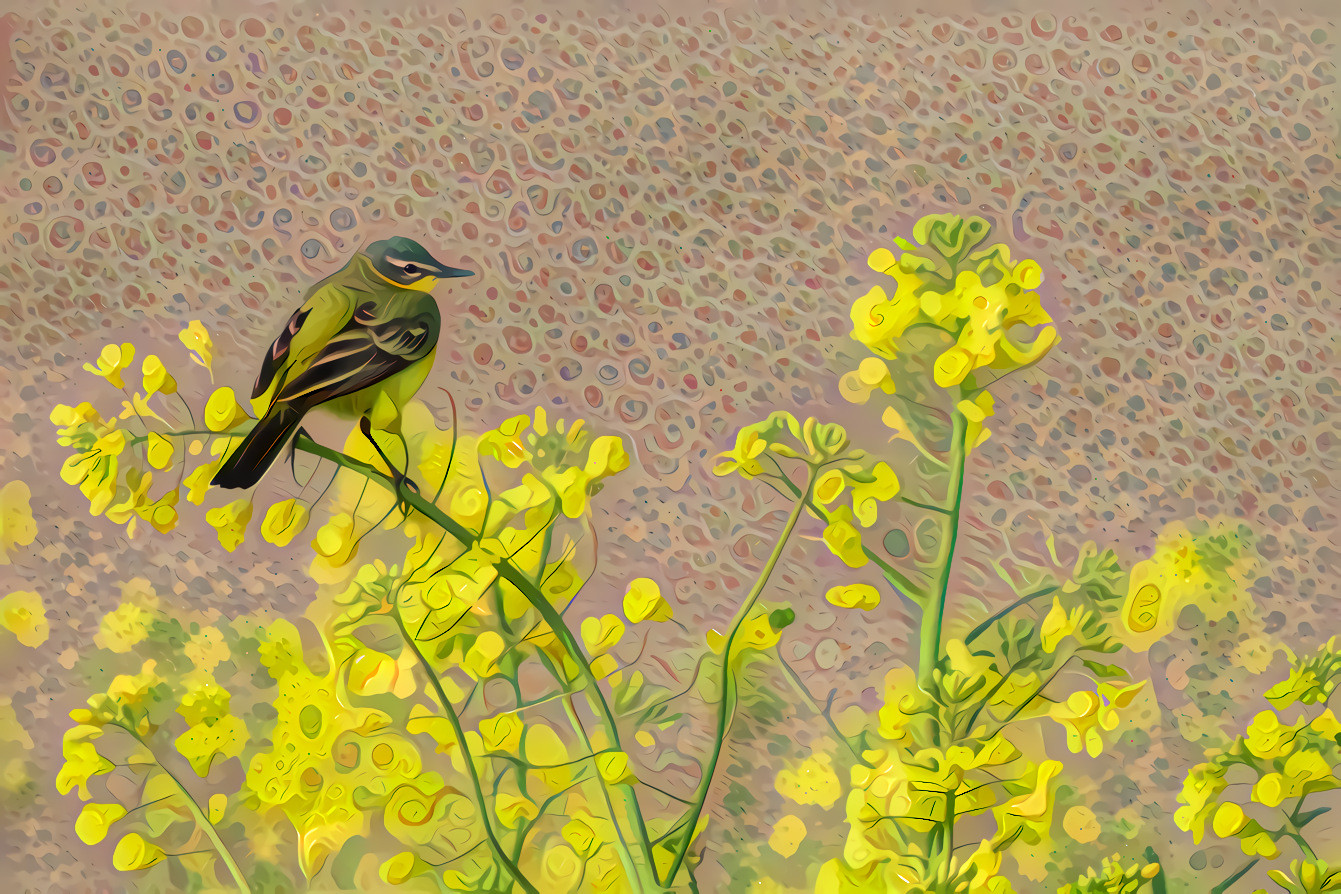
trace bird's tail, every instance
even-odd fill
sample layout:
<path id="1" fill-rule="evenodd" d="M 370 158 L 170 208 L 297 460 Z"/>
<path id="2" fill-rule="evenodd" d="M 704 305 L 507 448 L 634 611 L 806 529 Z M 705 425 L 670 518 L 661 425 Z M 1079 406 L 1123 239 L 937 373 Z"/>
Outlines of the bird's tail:
<path id="1" fill-rule="evenodd" d="M 272 408 L 243 439 L 241 443 L 227 458 L 210 482 L 222 488 L 248 488 L 255 484 L 269 468 L 300 424 L 304 414 L 302 409 L 286 404 Z"/>

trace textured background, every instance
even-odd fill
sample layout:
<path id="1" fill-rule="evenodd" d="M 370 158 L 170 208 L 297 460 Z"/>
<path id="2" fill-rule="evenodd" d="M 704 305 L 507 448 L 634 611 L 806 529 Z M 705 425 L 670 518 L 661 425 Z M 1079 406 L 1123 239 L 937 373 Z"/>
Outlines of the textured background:
<path id="1" fill-rule="evenodd" d="M 197 512 L 180 531 L 128 540 L 59 482 L 50 407 L 82 400 L 102 383 L 79 370 L 110 339 L 169 354 L 185 321 L 201 318 L 216 336 L 216 383 L 240 386 L 304 289 L 373 239 L 403 233 L 481 276 L 437 291 L 449 322 L 424 399 L 444 412 L 450 390 L 468 424 L 481 427 L 537 405 L 631 437 L 637 461 L 598 501 L 602 581 L 587 590 L 595 607 L 642 573 L 661 579 L 692 637 L 655 644 L 673 671 L 689 667 L 705 628 L 728 620 L 780 523 L 779 507 L 753 487 L 712 478 L 706 457 L 724 448 L 735 429 L 777 408 L 852 421 L 835 385 L 860 355 L 848 335 L 848 306 L 875 281 L 863 258 L 928 212 L 980 213 L 997 225 L 996 238 L 1043 264 L 1045 301 L 1063 337 L 1046 361 L 1001 388 L 994 438 L 974 455 L 958 593 L 1000 599 L 990 562 L 1010 553 L 1038 558 L 1047 530 L 1066 543 L 1092 538 L 1136 562 L 1169 519 L 1241 516 L 1261 537 L 1263 572 L 1253 588 L 1271 645 L 1307 650 L 1337 630 L 1337 212 L 1336 30 L 1322 6 L 1038 14 L 938 5 L 941 15 L 836 10 L 565 12 L 549 5 L 466 12 L 225 7 L 221 12 L 131 10 L 96 2 L 23 8 L 0 19 L 0 481 L 30 482 L 39 538 L 0 570 L 6 589 L 38 589 L 51 607 L 52 637 L 40 650 L 0 654 L 0 680 L 37 746 L 38 799 L 0 819 L 0 868 L 19 890 L 78 891 L 126 884 L 72 835 L 78 803 L 53 789 L 65 713 L 87 696 L 65 683 L 76 656 L 129 577 L 146 575 L 180 612 L 300 614 L 312 595 L 301 552 L 248 544 L 228 555 Z M 774 582 L 801 610 L 789 644 L 813 690 L 858 699 L 908 647 L 908 622 L 892 601 L 871 618 L 833 612 L 820 598 L 837 562 L 799 547 Z M 1093 803 L 1137 811 L 1174 866 L 1236 859 L 1211 849 L 1200 855 L 1170 821 L 1180 775 L 1201 756 L 1172 723 L 1125 771 L 1137 788 L 1097 787 Z M 1229 641 L 1184 651 L 1162 646 L 1139 660 L 1169 718 L 1187 710 L 1189 671 L 1235 654 Z M 1214 720 L 1238 729 L 1256 709 L 1240 679 L 1223 685 Z M 741 848 L 739 822 L 719 806 L 708 856 Z M 204 397 L 203 377 L 182 388 Z"/>

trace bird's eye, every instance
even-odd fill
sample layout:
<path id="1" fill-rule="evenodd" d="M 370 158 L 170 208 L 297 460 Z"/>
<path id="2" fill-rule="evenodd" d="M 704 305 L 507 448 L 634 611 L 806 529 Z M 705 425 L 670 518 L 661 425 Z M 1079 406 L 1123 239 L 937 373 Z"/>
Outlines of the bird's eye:
<path id="1" fill-rule="evenodd" d="M 419 273 L 419 269 L 416 265 L 412 264 L 408 264 L 403 268 L 405 273 L 411 275 L 415 275 Z"/>

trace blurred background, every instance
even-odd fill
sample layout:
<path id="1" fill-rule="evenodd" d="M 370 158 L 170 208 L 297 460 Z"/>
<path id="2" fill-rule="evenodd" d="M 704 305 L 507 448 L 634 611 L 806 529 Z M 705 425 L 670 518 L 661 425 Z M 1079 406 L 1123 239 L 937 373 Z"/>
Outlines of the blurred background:
<path id="1" fill-rule="evenodd" d="M 2 589 L 41 592 L 52 624 L 43 646 L 0 651 L 0 709 L 10 712 L 0 866 L 18 891 L 126 890 L 127 878 L 73 836 L 79 801 L 54 789 L 67 713 L 88 698 L 70 670 L 130 578 L 145 577 L 170 607 L 205 617 L 299 617 L 313 596 L 305 548 L 279 549 L 254 538 L 228 554 L 196 511 L 175 532 L 127 537 L 60 481 L 51 408 L 87 399 L 103 383 L 80 369 L 110 340 L 168 354 L 188 321 L 201 320 L 215 336 L 214 382 L 248 391 L 258 359 L 307 288 L 373 240 L 404 234 L 479 276 L 437 290 L 446 321 L 435 369 L 420 396 L 446 425 L 453 397 L 463 425 L 480 430 L 535 407 L 626 438 L 635 463 L 595 500 L 601 559 L 583 600 L 613 606 L 631 577 L 656 578 L 687 630 L 658 630 L 650 649 L 678 672 L 692 666 L 707 629 L 727 622 L 767 554 L 785 508 L 761 487 L 711 476 L 711 457 L 774 408 L 850 423 L 861 415 L 838 396 L 838 378 L 864 356 L 849 336 L 849 307 L 876 282 L 864 259 L 934 211 L 985 216 L 1015 255 L 1042 264 L 1044 301 L 1062 337 L 1047 359 L 999 388 L 993 439 L 973 454 L 961 543 L 968 567 L 955 583 L 967 611 L 1005 596 L 991 563 L 1009 555 L 1046 561 L 1045 540 L 1099 542 L 1138 562 L 1167 521 L 1231 516 L 1254 529 L 1262 562 L 1251 591 L 1261 619 L 1220 636 L 1174 636 L 1134 659 L 1133 675 L 1152 679 L 1159 719 L 1122 760 L 1093 761 L 1085 801 L 1100 815 L 1120 815 L 1189 879 L 1241 860 L 1232 844 L 1195 843 L 1171 821 L 1181 780 L 1214 730 L 1238 731 L 1263 705 L 1256 673 L 1283 673 L 1287 649 L 1308 652 L 1337 630 L 1337 140 L 1335 12 L 1223 4 L 1219 8 L 1111 7 L 1084 13 L 941 4 L 934 13 L 841 7 L 566 9 L 548 4 L 471 8 L 220 5 L 211 11 L 95 2 L 12 8 L 0 23 L 0 484 L 26 482 L 37 536 L 0 552 Z M 843 567 L 823 549 L 801 541 L 772 583 L 798 607 L 787 650 L 812 691 L 871 708 L 886 670 L 906 658 L 916 635 L 893 598 L 872 614 L 837 611 L 819 597 Z M 718 801 L 704 841 L 721 890 L 735 860 L 785 864 L 764 845 L 777 805 Z M 740 736 L 725 768 L 744 788 L 771 789 L 768 765 Z M 811 715 L 777 721 L 802 751 L 825 734 Z M 839 846 L 842 802 L 811 831 L 814 848 Z M 896 455 L 884 431 L 869 426 L 860 447 Z M 210 378 L 199 368 L 181 389 L 203 401 Z M 688 723 L 679 736 L 689 754 L 701 732 Z"/>

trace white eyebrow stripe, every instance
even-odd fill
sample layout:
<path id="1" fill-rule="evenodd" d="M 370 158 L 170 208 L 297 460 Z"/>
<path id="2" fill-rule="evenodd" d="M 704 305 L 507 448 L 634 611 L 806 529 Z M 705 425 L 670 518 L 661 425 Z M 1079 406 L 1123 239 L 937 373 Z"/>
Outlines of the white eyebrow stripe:
<path id="1" fill-rule="evenodd" d="M 388 262 L 402 268 L 409 266 L 411 262 L 402 260 L 388 255 L 386 258 Z"/>

